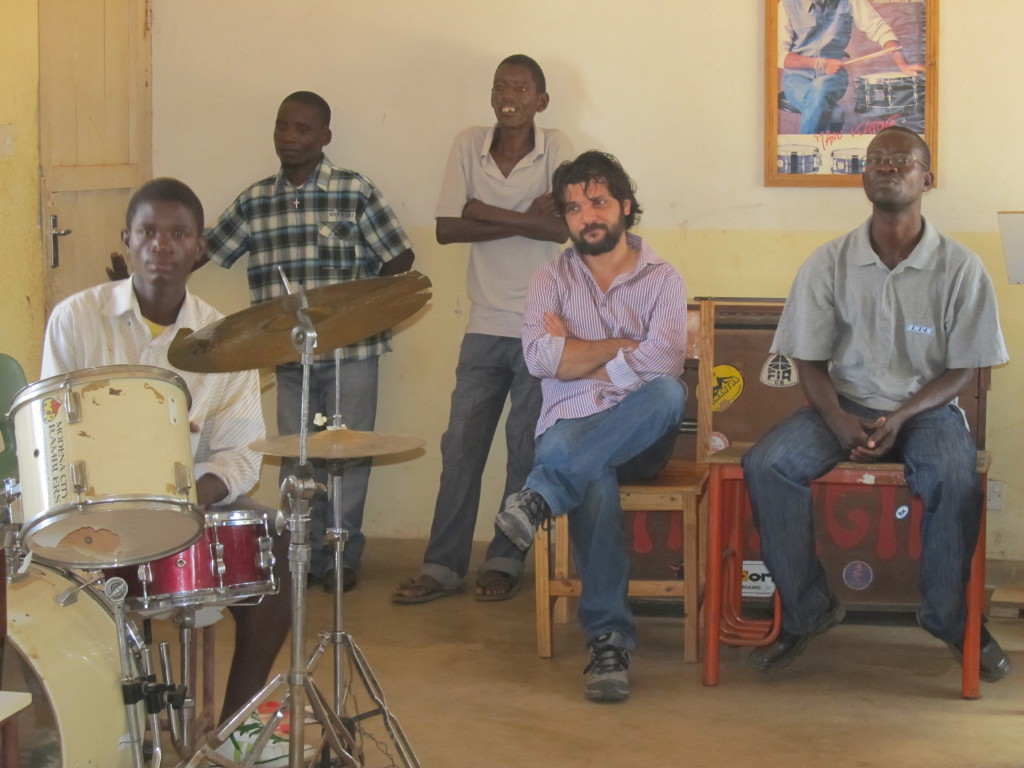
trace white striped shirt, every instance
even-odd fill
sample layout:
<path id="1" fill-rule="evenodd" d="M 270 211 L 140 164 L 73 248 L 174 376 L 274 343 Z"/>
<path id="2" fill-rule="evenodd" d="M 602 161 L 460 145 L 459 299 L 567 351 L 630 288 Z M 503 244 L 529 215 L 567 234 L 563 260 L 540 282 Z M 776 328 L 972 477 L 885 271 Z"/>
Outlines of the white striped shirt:
<path id="1" fill-rule="evenodd" d="M 143 318 L 130 279 L 96 286 L 69 297 L 55 307 L 47 325 L 41 376 L 45 378 L 87 368 L 111 365 L 148 365 L 172 371 L 184 379 L 191 395 L 190 421 L 199 426 L 199 432 L 190 434 L 197 479 L 208 473 L 221 478 L 228 488 L 228 495 L 219 504 L 229 503 L 250 490 L 259 479 L 261 457 L 246 446 L 265 437 L 257 371 L 208 374 L 177 370 L 167 362 L 167 350 L 179 328 L 200 329 L 224 316 L 215 309 L 188 291 L 175 324 L 168 327 L 154 340 Z"/>
<path id="2" fill-rule="evenodd" d="M 606 293 L 601 290 L 574 246 L 535 272 L 529 285 L 522 334 L 525 361 L 531 373 L 542 379 L 543 406 L 535 433 L 538 437 L 559 419 L 584 417 L 614 407 L 628 394 L 647 382 L 661 376 L 678 377 L 683 371 L 686 353 L 686 293 L 684 279 L 674 267 L 658 257 L 642 238 L 627 232 L 628 247 L 639 251 L 635 269 L 617 277 Z M 622 349 L 605 366 L 612 382 L 593 379 L 557 380 L 556 375 L 566 339 L 546 333 L 544 312 L 560 315 L 570 337 L 583 340 L 626 338 L 641 342 L 635 350 Z"/>

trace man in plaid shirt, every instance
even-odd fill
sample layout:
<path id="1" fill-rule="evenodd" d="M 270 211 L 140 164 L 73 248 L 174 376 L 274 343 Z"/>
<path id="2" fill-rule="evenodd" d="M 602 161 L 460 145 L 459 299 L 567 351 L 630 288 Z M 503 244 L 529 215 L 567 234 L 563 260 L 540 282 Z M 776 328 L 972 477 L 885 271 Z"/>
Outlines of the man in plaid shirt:
<path id="1" fill-rule="evenodd" d="M 226 210 L 208 234 L 208 259 L 227 269 L 245 254 L 252 304 L 260 303 L 287 293 L 277 269 L 306 290 L 345 281 L 408 272 L 415 258 L 409 240 L 381 192 L 364 175 L 335 166 L 322 151 L 331 140 L 329 104 L 318 94 L 302 91 L 286 96 L 279 109 L 274 130 L 274 146 L 282 165 L 278 173 L 249 186 Z M 341 349 L 341 404 L 345 425 L 356 430 L 374 430 L 379 355 L 391 349 L 389 331 Z M 350 536 L 344 551 L 344 590 L 354 588 L 366 539 L 360 531 L 371 463 L 369 458 L 344 461 L 341 495 L 343 526 Z M 288 364 L 277 367 L 279 434 L 294 434 L 300 432 L 302 365 Z M 312 513 L 310 577 L 331 589 L 333 563 L 330 549 L 323 545 L 324 528 L 333 526 L 330 505 L 318 501 Z M 309 415 L 335 413 L 335 369 L 333 352 L 318 356 L 311 374 Z M 282 480 L 293 472 L 291 461 L 284 461 L 281 472 Z M 326 468 L 315 468 L 317 482 L 326 482 Z"/>

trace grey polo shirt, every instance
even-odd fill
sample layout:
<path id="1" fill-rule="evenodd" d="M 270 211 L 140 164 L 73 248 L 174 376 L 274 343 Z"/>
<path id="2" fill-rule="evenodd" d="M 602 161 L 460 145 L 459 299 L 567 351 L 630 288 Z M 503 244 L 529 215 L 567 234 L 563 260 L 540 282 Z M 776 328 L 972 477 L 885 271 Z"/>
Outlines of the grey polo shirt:
<path id="1" fill-rule="evenodd" d="M 867 407 L 892 411 L 947 369 L 975 368 L 1002 364 L 1009 360 L 1000 328 L 996 301 L 991 281 L 977 256 L 924 221 L 923 237 L 907 259 L 890 271 L 870 248 L 869 219 L 861 227 L 818 248 L 798 271 L 777 330 L 771 351 L 807 361 L 830 360 L 830 376 L 839 393 Z"/>

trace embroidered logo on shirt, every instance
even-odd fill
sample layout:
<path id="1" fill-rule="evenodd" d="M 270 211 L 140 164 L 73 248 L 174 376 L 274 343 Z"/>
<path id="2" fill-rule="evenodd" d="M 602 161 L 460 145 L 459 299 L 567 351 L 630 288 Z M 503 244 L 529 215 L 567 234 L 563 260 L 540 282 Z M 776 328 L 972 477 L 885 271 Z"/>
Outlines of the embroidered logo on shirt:
<path id="1" fill-rule="evenodd" d="M 916 333 L 926 335 L 934 335 L 934 328 L 928 326 L 913 324 L 909 324 L 905 327 L 908 333 Z"/>

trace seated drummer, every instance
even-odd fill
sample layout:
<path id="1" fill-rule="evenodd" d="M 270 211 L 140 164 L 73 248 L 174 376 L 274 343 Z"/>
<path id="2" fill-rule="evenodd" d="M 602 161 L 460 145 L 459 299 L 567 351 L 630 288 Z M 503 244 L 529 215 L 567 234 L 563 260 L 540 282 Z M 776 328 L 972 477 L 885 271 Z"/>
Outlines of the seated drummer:
<path id="1" fill-rule="evenodd" d="M 167 350 L 179 328 L 199 329 L 219 320 L 222 314 L 187 290 L 186 279 L 205 251 L 203 206 L 194 192 L 182 182 L 162 177 L 144 184 L 130 199 L 122 241 L 128 249 L 132 272 L 131 279 L 101 284 L 71 296 L 56 306 L 46 328 L 42 368 L 42 378 L 86 368 L 119 364 L 155 366 L 173 371 L 184 379 L 192 396 L 190 416 L 198 504 L 202 510 L 231 505 L 258 482 L 262 458 L 246 446 L 265 437 L 257 372 L 206 374 L 177 370 L 168 363 Z M 223 721 L 240 709 L 262 686 L 289 631 L 290 574 L 284 564 L 287 547 L 283 537 L 276 537 L 274 548 L 282 583 L 278 595 L 265 597 L 257 607 L 230 608 L 235 619 L 235 648 L 221 716 Z M 269 760 L 274 743 L 270 743 L 262 756 Z"/>

